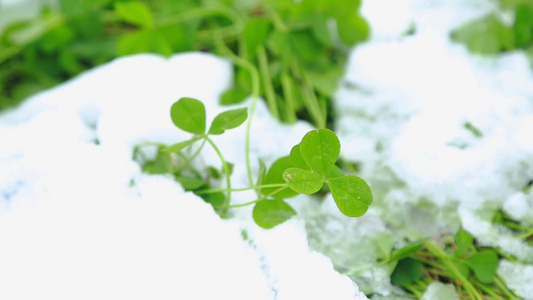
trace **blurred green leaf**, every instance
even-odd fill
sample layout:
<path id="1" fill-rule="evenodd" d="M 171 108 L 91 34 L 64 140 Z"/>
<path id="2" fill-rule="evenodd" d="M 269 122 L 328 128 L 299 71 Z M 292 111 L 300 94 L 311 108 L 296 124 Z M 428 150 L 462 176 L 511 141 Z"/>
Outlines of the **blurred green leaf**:
<path id="1" fill-rule="evenodd" d="M 149 8 L 143 2 L 137 1 L 130 1 L 126 2 L 119 2 L 115 3 L 115 10 L 120 17 L 126 22 L 146 28 L 152 27 L 153 23 L 153 17 L 151 12 Z"/>
<path id="2" fill-rule="evenodd" d="M 263 200 L 255 204 L 253 211 L 253 218 L 257 225 L 261 227 L 266 229 L 270 229 L 288 220 L 293 217 L 296 213 L 292 207 L 282 200 Z"/>

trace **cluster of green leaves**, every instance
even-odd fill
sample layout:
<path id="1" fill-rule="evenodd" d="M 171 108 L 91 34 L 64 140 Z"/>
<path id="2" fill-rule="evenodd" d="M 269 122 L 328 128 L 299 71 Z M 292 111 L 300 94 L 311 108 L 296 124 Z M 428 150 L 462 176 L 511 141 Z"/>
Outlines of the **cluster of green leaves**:
<path id="1" fill-rule="evenodd" d="M 247 108 L 232 109 L 217 115 L 207 131 L 205 107 L 201 101 L 190 98 L 181 98 L 171 106 L 171 118 L 175 126 L 182 130 L 194 134 L 190 139 L 168 146 L 160 145 L 156 159 L 144 163 L 143 170 L 150 173 L 171 173 L 185 188 L 199 195 L 225 217 L 228 208 L 253 205 L 253 218 L 259 226 L 269 229 L 289 219 L 297 213 L 285 200 L 300 194 L 315 194 L 323 189 L 323 184 L 327 185 L 340 211 L 350 217 L 363 216 L 372 202 L 372 194 L 366 182 L 353 175 L 345 176 L 342 170 L 335 165 L 340 151 L 340 143 L 337 137 L 331 130 L 325 129 L 311 131 L 305 135 L 300 143 L 292 148 L 289 155 L 278 159 L 267 171 L 264 163 L 260 162 L 261 167 L 255 184 L 244 188 L 232 189 L 230 177 L 232 169 L 230 163 L 226 161 L 223 155 L 210 136 L 223 134 L 227 130 L 240 126 L 249 117 Z M 191 167 L 190 163 L 201 151 L 206 142 L 212 146 L 221 161 L 225 180 L 225 188 L 210 188 L 212 179 L 221 179 L 220 172 L 211 166 L 201 172 Z M 243 204 L 231 205 L 231 193 L 245 190 L 256 190 L 257 199 Z M 192 155 L 188 155 L 186 149 L 199 143 Z"/>
<path id="2" fill-rule="evenodd" d="M 394 249 L 393 238 L 387 234 L 380 234 L 374 237 L 374 241 L 381 260 L 378 265 L 389 265 L 391 281 L 394 285 L 401 287 L 413 297 L 421 298 L 430 283 L 437 281 L 454 284 L 458 295 L 463 299 L 519 299 L 514 293 L 507 288 L 501 277 L 496 274 L 501 254 L 494 249 L 481 247 L 476 244 L 474 239 L 467 231 L 461 230 L 453 237 L 445 237 L 443 245 L 438 245 L 427 238 L 410 243 L 399 249 Z"/>
<path id="3" fill-rule="evenodd" d="M 464 43 L 471 51 L 484 54 L 496 54 L 517 49 L 524 49 L 533 59 L 533 0 L 501 0 L 502 9 L 510 10 L 514 16 L 514 21 L 509 25 L 494 13 L 479 19 L 468 22 L 452 32 L 451 36 L 454 41 Z"/>
<path id="4" fill-rule="evenodd" d="M 369 31 L 367 23 L 358 13 L 360 0 L 305 0 L 301 1 L 285 0 L 152 0 L 60 0 L 58 9 L 45 7 L 41 15 L 31 20 L 13 24 L 0 33 L 0 109 L 13 105 L 34 92 L 53 86 L 85 70 L 106 62 L 118 56 L 148 52 L 161 54 L 166 56 L 179 52 L 201 50 L 229 56 L 236 64 L 236 75 L 235 86 L 224 94 L 221 100 L 225 105 L 239 102 L 251 94 L 265 98 L 273 114 L 283 120 L 291 122 L 299 118 L 311 120 L 318 128 L 325 128 L 330 111 L 331 97 L 342 73 L 348 47 L 367 38 Z"/>

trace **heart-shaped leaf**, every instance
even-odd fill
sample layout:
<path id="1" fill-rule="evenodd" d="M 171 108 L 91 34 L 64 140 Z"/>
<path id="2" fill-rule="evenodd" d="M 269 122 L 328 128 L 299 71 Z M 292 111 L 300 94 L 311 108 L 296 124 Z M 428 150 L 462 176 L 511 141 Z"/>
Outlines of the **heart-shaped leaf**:
<path id="1" fill-rule="evenodd" d="M 296 213 L 292 207 L 282 200 L 264 200 L 255 204 L 253 211 L 253 218 L 256 223 L 261 227 L 266 229 L 270 229 L 286 221 L 296 214 Z"/>
<path id="2" fill-rule="evenodd" d="M 312 194 L 318 192 L 323 185 L 324 181 L 322 177 L 315 173 L 314 172 L 298 168 L 288 168 L 283 174 L 283 178 L 290 188 L 299 193 L 306 194 Z"/>
<path id="3" fill-rule="evenodd" d="M 185 131 L 195 134 L 204 134 L 206 126 L 206 116 L 204 104 L 200 101 L 192 98 L 181 98 L 171 106 L 171 118 L 173 123 L 179 128 Z"/>
<path id="4" fill-rule="evenodd" d="M 317 174 L 323 177 L 332 169 L 340 153 L 340 143 L 335 133 L 328 129 L 323 129 L 319 130 L 314 130 L 307 133 L 302 140 L 299 147 L 301 155 L 309 167 Z"/>
<path id="5" fill-rule="evenodd" d="M 366 182 L 360 178 L 355 176 L 346 176 L 330 179 L 327 182 L 333 197 L 340 211 L 344 214 L 351 217 L 359 217 L 366 213 L 372 201 L 373 197 L 370 188 Z"/>
<path id="6" fill-rule="evenodd" d="M 475 254 L 470 257 L 466 262 L 469 267 L 473 270 L 475 276 L 481 283 L 488 284 L 492 283 L 494 280 L 499 261 L 497 254 L 492 250 L 486 250 Z"/>
<path id="7" fill-rule="evenodd" d="M 239 126 L 246 120 L 248 115 L 247 108 L 239 108 L 241 109 L 236 109 L 223 112 L 216 116 L 212 123 L 208 133 L 216 135 L 222 134 L 227 130 L 235 128 Z"/>
<path id="8" fill-rule="evenodd" d="M 283 176 L 283 172 L 289 168 L 294 167 L 290 158 L 287 156 L 281 158 L 274 162 L 268 171 L 263 181 L 263 184 L 276 184 L 285 183 Z M 276 198 L 288 198 L 296 196 L 298 193 L 289 188 L 280 191 L 273 195 L 271 194 L 279 188 L 273 188 L 263 188 L 261 191 L 262 195 L 269 196 Z"/>
<path id="9" fill-rule="evenodd" d="M 300 144 L 296 145 L 291 149 L 290 156 L 290 158 L 292 162 L 294 167 L 297 167 L 303 169 L 310 170 L 309 166 L 307 164 L 303 158 L 300 152 Z"/>
<path id="10" fill-rule="evenodd" d="M 404 287 L 408 286 L 423 276 L 422 267 L 422 263 L 414 259 L 410 258 L 406 258 L 399 261 L 391 275 L 391 283 L 400 286 Z"/>
<path id="11" fill-rule="evenodd" d="M 183 149 L 187 147 L 200 139 L 200 137 L 195 137 L 189 140 L 174 144 L 163 149 L 161 150 L 168 153 L 175 153 L 179 152 Z"/>

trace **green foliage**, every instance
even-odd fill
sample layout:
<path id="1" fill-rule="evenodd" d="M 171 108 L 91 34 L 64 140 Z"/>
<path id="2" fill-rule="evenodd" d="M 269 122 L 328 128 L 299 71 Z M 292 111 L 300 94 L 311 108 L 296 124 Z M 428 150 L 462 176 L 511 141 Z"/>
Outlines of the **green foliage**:
<path id="1" fill-rule="evenodd" d="M 213 134 L 217 135 L 222 134 L 227 130 L 235 128 L 241 125 L 246 120 L 248 116 L 248 112 L 247 108 L 242 108 L 240 109 L 236 109 L 227 111 L 220 114 L 215 117 L 209 130 L 209 134 Z"/>
<path id="2" fill-rule="evenodd" d="M 171 106 L 171 118 L 173 123 L 179 128 L 185 131 L 195 134 L 204 134 L 206 127 L 206 116 L 205 107 L 203 103 L 195 99 L 189 98 L 181 98 Z"/>
<path id="3" fill-rule="evenodd" d="M 369 187 L 363 180 L 353 175 L 345 176 L 342 170 L 335 165 L 340 149 L 340 144 L 336 135 L 329 129 L 314 130 L 307 133 L 299 144 L 292 148 L 289 155 L 276 160 L 268 170 L 263 162 L 259 159 L 259 173 L 256 181 L 250 180 L 250 187 L 232 190 L 230 176 L 233 165 L 225 160 L 223 155 L 214 142 L 210 139 L 210 135 L 219 135 L 230 129 L 238 127 L 246 120 L 250 121 L 247 108 L 232 109 L 221 113 L 215 117 L 206 134 L 206 113 L 204 104 L 196 99 L 184 97 L 175 102 L 170 109 L 170 117 L 176 127 L 193 135 L 190 139 L 169 146 L 156 144 L 159 150 L 155 160 L 143 161 L 143 171 L 155 174 L 169 173 L 174 175 L 176 181 L 180 182 L 186 190 L 192 190 L 213 206 L 224 217 L 229 208 L 250 205 L 254 205 L 252 217 L 259 226 L 269 229 L 286 221 L 296 214 L 295 210 L 284 200 L 300 194 L 314 194 L 320 192 L 325 182 L 329 187 L 332 195 L 341 212 L 348 216 L 355 217 L 364 215 L 372 201 L 372 195 Z M 190 163 L 201 151 L 205 143 L 209 143 L 218 155 L 223 167 L 224 178 L 216 168 L 210 166 L 203 171 L 191 167 Z M 231 192 L 245 190 L 255 190 L 258 198 L 248 203 L 231 205 Z M 225 188 L 213 189 L 210 185 L 219 179 L 225 179 Z M 191 155 L 189 150 L 196 144 L 200 144 Z M 137 148 L 136 153 L 141 153 Z"/>
<path id="4" fill-rule="evenodd" d="M 365 213 L 372 202 L 372 195 L 369 187 L 365 181 L 355 176 L 344 176 L 341 170 L 337 168 L 332 172 L 336 161 L 340 152 L 340 143 L 336 135 L 330 129 L 321 129 L 308 132 L 304 137 L 299 145 L 292 148 L 290 156 L 294 164 L 298 164 L 301 168 L 289 168 L 284 171 L 283 178 L 290 188 L 299 193 L 308 194 L 312 194 L 318 192 L 322 187 L 325 182 L 328 185 L 335 202 L 340 211 L 344 214 L 351 217 L 357 217 L 361 216 Z"/>
<path id="5" fill-rule="evenodd" d="M 452 39 L 458 42 L 465 44 L 471 51 L 483 54 L 492 55 L 511 50 L 522 49 L 527 52 L 531 52 L 533 48 L 533 0 L 510 0 L 502 2 L 503 9 L 509 9 L 514 16 L 514 20 L 510 25 L 503 21 L 495 14 L 491 14 L 482 18 L 470 21 L 453 31 L 451 35 Z"/>
<path id="6" fill-rule="evenodd" d="M 126 2 L 119 2 L 115 3 L 115 10 L 119 17 L 124 21 L 130 24 L 137 25 L 141 27 L 148 28 L 153 27 L 153 16 L 150 10 L 147 5 L 141 2 L 135 1 L 130 1 Z"/>
<path id="7" fill-rule="evenodd" d="M 422 263 L 414 259 L 410 258 L 406 258 L 399 261 L 391 275 L 391 283 L 402 287 L 406 287 L 410 285 L 423 276 L 422 267 Z"/>
<path id="8" fill-rule="evenodd" d="M 376 235 L 373 240 L 381 262 L 377 265 L 389 265 L 391 283 L 401 287 L 413 297 L 420 298 L 430 283 L 436 280 L 455 284 L 458 294 L 465 299 L 476 299 L 480 300 L 488 298 L 501 299 L 513 299 L 517 298 L 511 291 L 506 288 L 501 279 L 496 273 L 499 262 L 499 254 L 493 250 L 479 247 L 472 236 L 464 230 L 459 230 L 454 238 L 446 236 L 442 239 L 450 241 L 444 245 L 438 245 L 426 238 L 412 242 L 399 249 L 393 249 L 393 239 L 389 234 L 383 233 Z"/>
<path id="9" fill-rule="evenodd" d="M 474 272 L 475 276 L 481 283 L 488 284 L 492 283 L 494 281 L 499 261 L 497 254 L 491 250 L 487 250 L 480 252 L 473 255 L 466 260 L 467 266 Z"/>
<path id="10" fill-rule="evenodd" d="M 263 228 L 270 229 L 288 220 L 293 217 L 296 213 L 292 207 L 282 200 L 277 200 L 266 200 L 258 202 L 254 207 L 253 212 L 253 218 L 256 223 Z"/>
<path id="11" fill-rule="evenodd" d="M 310 120 L 320 128 L 326 127 L 332 115 L 325 109 L 331 106 L 331 98 L 341 76 L 347 53 L 347 47 L 367 38 L 369 32 L 368 23 L 359 15 L 359 1 L 336 0 L 324 2 L 312 0 L 296 1 L 268 0 L 264 1 L 196 0 L 131 0 L 127 1 L 117 0 L 60 0 L 58 9 L 44 8 L 42 14 L 35 19 L 13 24 L 0 33 L 0 110 L 15 104 L 30 94 L 57 84 L 90 68 L 109 61 L 118 56 L 149 52 L 169 56 L 174 53 L 189 51 L 207 51 L 226 56 L 234 61 L 236 74 L 235 86 L 223 94 L 221 104 L 232 104 L 241 102 L 250 95 L 265 98 L 273 114 L 284 121 L 293 122 L 300 118 Z"/>

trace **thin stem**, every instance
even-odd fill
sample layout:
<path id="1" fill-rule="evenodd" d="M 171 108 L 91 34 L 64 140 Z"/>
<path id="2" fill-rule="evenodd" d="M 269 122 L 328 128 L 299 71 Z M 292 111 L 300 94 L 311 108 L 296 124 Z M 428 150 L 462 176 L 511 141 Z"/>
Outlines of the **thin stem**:
<path id="1" fill-rule="evenodd" d="M 259 73 L 256 67 L 248 61 L 234 54 L 224 43 L 219 35 L 215 34 L 214 37 L 215 43 L 225 55 L 227 55 L 232 62 L 236 65 L 241 67 L 249 72 L 251 77 L 252 83 L 252 96 L 248 119 L 246 127 L 245 146 L 245 156 L 247 171 L 248 180 L 250 185 L 254 185 L 254 182 L 251 168 L 250 153 L 250 145 L 251 127 L 253 116 L 255 112 L 257 103 L 259 97 L 260 85 L 260 78 Z"/>
<path id="2" fill-rule="evenodd" d="M 483 300 L 483 298 L 471 283 L 463 275 L 456 267 L 448 255 L 442 249 L 432 242 L 426 242 L 427 248 L 430 252 L 434 254 L 435 257 L 439 258 L 450 272 L 453 277 L 454 278 L 462 283 L 467 293 L 471 299 L 479 300 Z"/>
<path id="3" fill-rule="evenodd" d="M 160 28 L 170 26 L 191 20 L 195 19 L 202 18 L 219 15 L 225 17 L 231 21 L 234 25 L 238 27 L 238 32 L 242 27 L 242 23 L 238 15 L 229 9 L 223 8 L 197 8 L 193 9 L 187 10 L 187 12 L 169 17 L 155 24 L 154 28 Z"/>
<path id="4" fill-rule="evenodd" d="M 296 101 L 294 97 L 293 86 L 290 77 L 284 72 L 281 76 L 281 82 L 284 96 L 286 105 L 285 110 L 285 115 L 286 121 L 292 123 L 296 122 L 297 119 L 295 109 L 295 103 Z"/>
<path id="5" fill-rule="evenodd" d="M 499 275 L 497 275 L 494 281 L 494 282 L 496 285 L 505 296 L 509 299 L 520 299 L 516 295 L 507 288 L 506 284 L 503 280 Z"/>
<path id="6" fill-rule="evenodd" d="M 264 87 L 266 99 L 270 109 L 271 113 L 279 120 L 280 118 L 278 109 L 274 89 L 270 77 L 267 54 L 264 46 L 261 45 L 257 47 L 257 53 L 260 71 Z"/>
<path id="7" fill-rule="evenodd" d="M 227 189 L 226 194 L 226 199 L 224 203 L 224 206 L 229 206 L 231 202 L 231 181 L 229 169 L 228 165 L 222 154 L 220 150 L 212 140 L 207 136 L 206 135 L 205 139 L 212 147 L 214 149 L 222 163 L 225 175 L 226 181 L 226 185 Z M 226 214 L 227 210 L 227 208 L 225 208 L 222 214 Z"/>
<path id="8" fill-rule="evenodd" d="M 267 199 L 268 197 L 278 193 L 279 192 L 289 187 L 287 186 L 283 186 L 268 194 L 253 201 L 243 203 L 239 204 L 229 205 L 216 207 L 214 208 L 222 209 L 235 208 L 247 206 Z"/>
<path id="9" fill-rule="evenodd" d="M 297 62 L 293 62 L 291 65 L 291 70 L 294 72 L 296 76 L 300 78 L 302 86 L 302 97 L 304 104 L 308 110 L 315 123 L 318 128 L 325 128 L 325 113 L 321 112 L 319 103 L 312 86 L 309 81 L 309 80 Z"/>
<path id="10" fill-rule="evenodd" d="M 492 288 L 483 284 L 479 283 L 479 284 L 475 285 L 488 296 L 492 297 L 494 299 L 501 300 L 499 299 L 503 300 L 503 298 L 496 293 Z"/>
<path id="11" fill-rule="evenodd" d="M 65 23 L 66 19 L 62 14 L 54 14 L 43 20 L 41 26 L 45 27 L 44 29 L 39 31 L 39 32 L 23 43 L 18 45 L 14 45 L 4 48 L 3 51 L 0 51 L 0 65 L 15 56 L 21 52 L 27 47 L 42 37 L 49 32 L 61 26 Z"/>
<path id="12" fill-rule="evenodd" d="M 174 171 L 174 175 L 178 173 L 184 168 L 190 164 L 192 160 L 198 156 L 203 148 L 206 142 L 207 137 L 204 137 L 204 138 L 200 146 L 193 154 L 193 155 L 186 159 L 177 170 Z"/>
<path id="13" fill-rule="evenodd" d="M 243 207 L 265 200 L 265 198 L 260 198 L 252 201 L 239 204 L 235 204 L 231 205 L 222 206 L 214 207 L 218 209 L 222 209 L 226 210 L 229 208 L 236 208 Z"/>
<path id="14" fill-rule="evenodd" d="M 237 192 L 250 190 L 254 190 L 266 188 L 281 187 L 288 187 L 288 185 L 286 184 L 267 184 L 265 185 L 260 185 L 243 188 L 234 188 L 229 190 L 228 188 L 212 189 L 204 190 L 196 192 L 198 195 L 215 193 L 222 192 L 227 192 L 228 190 L 232 192 Z"/>

